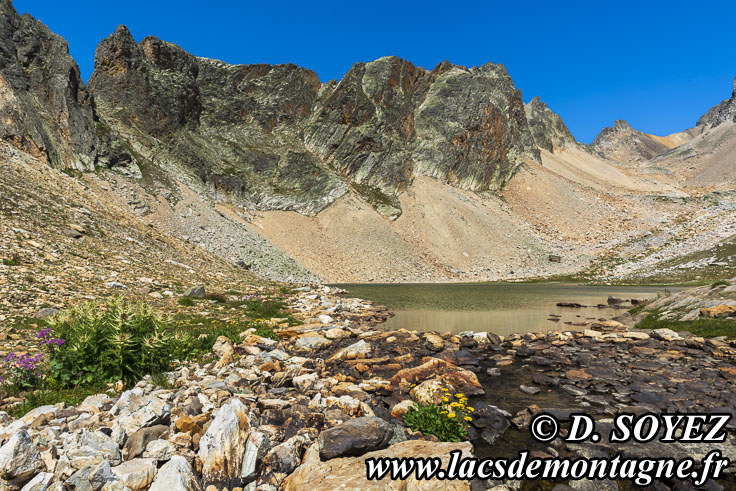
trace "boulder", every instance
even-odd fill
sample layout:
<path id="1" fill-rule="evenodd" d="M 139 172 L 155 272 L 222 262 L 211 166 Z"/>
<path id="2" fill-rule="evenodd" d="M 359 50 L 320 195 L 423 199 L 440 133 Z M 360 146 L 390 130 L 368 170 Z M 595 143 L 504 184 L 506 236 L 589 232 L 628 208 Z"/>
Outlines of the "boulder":
<path id="1" fill-rule="evenodd" d="M 333 342 L 321 336 L 317 335 L 308 335 L 297 339 L 295 346 L 297 349 L 310 351 L 319 349 L 329 345 Z"/>
<path id="2" fill-rule="evenodd" d="M 433 442 L 418 440 L 411 440 L 394 444 L 386 449 L 370 452 L 358 457 L 346 457 L 329 460 L 324 462 L 320 460 L 318 444 L 313 445 L 307 450 L 302 463 L 284 482 L 283 487 L 284 491 L 299 491 L 307 489 L 311 491 L 329 491 L 337 489 L 383 490 L 398 491 L 408 490 L 419 491 L 440 489 L 454 491 L 466 491 L 470 489 L 468 481 L 458 480 L 451 481 L 429 480 L 417 480 L 414 474 L 404 481 L 393 481 L 386 477 L 380 480 L 366 480 L 366 459 L 395 458 L 415 457 L 420 458 L 441 458 L 444 469 L 449 465 L 450 451 L 461 450 L 461 458 L 471 458 L 472 445 L 468 442 L 454 443 Z"/>
<path id="3" fill-rule="evenodd" d="M 364 358 L 371 352 L 371 345 L 364 340 L 361 340 L 340 350 L 327 360 L 328 363 L 340 360 Z"/>
<path id="4" fill-rule="evenodd" d="M 660 328 L 662 329 L 657 329 L 651 332 L 650 336 L 655 339 L 668 342 L 682 339 L 680 335 L 674 331 L 670 329 L 666 328 Z"/>
<path id="5" fill-rule="evenodd" d="M 9 440 L 0 448 L 0 489 L 2 489 L 2 480 L 17 486 L 21 486 L 27 482 L 38 473 L 47 470 L 38 448 L 34 444 L 29 434 L 26 430 L 22 429 L 11 436 Z"/>
<path id="6" fill-rule="evenodd" d="M 185 292 L 183 296 L 185 297 L 204 298 L 206 297 L 206 293 L 205 288 L 204 286 L 196 286 L 190 288 Z"/>
<path id="7" fill-rule="evenodd" d="M 258 431 L 254 431 L 250 433 L 247 441 L 241 469 L 241 478 L 247 482 L 251 481 L 256 477 L 258 466 L 271 448 L 271 442 L 266 434 Z"/>
<path id="8" fill-rule="evenodd" d="M 188 461 L 183 457 L 179 455 L 175 455 L 165 464 L 160 468 L 149 490 L 150 491 L 201 491 L 202 488 L 197 477 Z"/>
<path id="9" fill-rule="evenodd" d="M 125 445 L 123 452 L 126 461 L 140 456 L 146 449 L 149 443 L 160 438 L 169 431 L 169 427 L 164 425 L 158 425 L 140 429 L 130 436 Z"/>
<path id="10" fill-rule="evenodd" d="M 110 410 L 110 414 L 115 417 L 112 427 L 111 437 L 119 446 L 123 446 L 128 438 L 140 429 L 160 424 L 168 424 L 171 407 L 156 396 L 144 396 L 140 387 L 123 393 L 120 398 Z"/>
<path id="11" fill-rule="evenodd" d="M 430 357 L 422 360 L 422 364 L 413 368 L 406 368 L 398 371 L 390 380 L 392 386 L 397 388 L 421 382 L 432 378 L 436 378 L 449 385 L 459 392 L 469 396 L 483 395 L 485 392 L 475 373 L 440 359 Z"/>
<path id="12" fill-rule="evenodd" d="M 133 491 L 143 490 L 147 489 L 152 483 L 157 470 L 156 460 L 152 459 L 137 458 L 124 462 L 117 466 L 111 468 L 111 470 L 119 479 L 126 486 Z"/>
<path id="13" fill-rule="evenodd" d="M 230 340 L 224 336 L 219 336 L 215 342 L 212 349 L 214 353 L 218 355 L 219 359 L 216 365 L 217 368 L 222 368 L 233 363 L 234 361 L 234 349 Z"/>
<path id="14" fill-rule="evenodd" d="M 736 306 L 730 305 L 717 305 L 717 306 L 705 308 L 700 309 L 700 316 L 707 318 L 720 318 L 731 317 L 736 316 Z"/>
<path id="15" fill-rule="evenodd" d="M 367 416 L 349 420 L 337 426 L 325 430 L 319 435 L 318 440 L 320 459 L 327 460 L 338 457 L 359 456 L 367 452 L 386 448 L 394 433 L 393 427 L 381 418 Z"/>
<path id="16" fill-rule="evenodd" d="M 198 456 L 202 464 L 202 478 L 205 485 L 212 483 L 227 483 L 239 479 L 246 442 L 250 432 L 250 416 L 248 408 L 238 398 L 232 398 L 219 409 L 214 419 L 206 432 L 200 439 Z"/>
<path id="17" fill-rule="evenodd" d="M 120 464 L 122 461 L 122 455 L 118 446 L 110 437 L 99 431 L 89 432 L 91 431 L 84 431 L 80 437 L 78 445 L 87 447 L 95 450 L 101 454 L 104 460 L 108 461 L 113 466 Z"/>
<path id="18" fill-rule="evenodd" d="M 49 472 L 41 472 L 28 482 L 24 485 L 21 491 L 45 491 L 51 481 L 54 477 L 54 474 Z"/>

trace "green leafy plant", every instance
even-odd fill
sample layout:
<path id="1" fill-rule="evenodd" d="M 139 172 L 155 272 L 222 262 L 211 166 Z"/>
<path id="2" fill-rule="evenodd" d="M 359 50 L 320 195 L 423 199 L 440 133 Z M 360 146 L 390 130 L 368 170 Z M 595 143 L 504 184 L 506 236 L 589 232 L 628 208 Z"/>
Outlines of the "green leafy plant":
<path id="1" fill-rule="evenodd" d="M 714 282 L 710 285 L 711 290 L 712 289 L 715 288 L 719 286 L 730 286 L 730 282 L 725 280 L 718 280 Z"/>
<path id="2" fill-rule="evenodd" d="M 121 380 L 127 385 L 132 385 L 147 374 L 159 373 L 168 370 L 180 346 L 188 341 L 186 333 L 175 333 L 163 317 L 146 304 L 132 304 L 120 299 L 113 299 L 103 304 L 85 303 L 59 315 L 49 322 L 53 335 L 64 340 L 64 344 L 51 352 L 49 358 L 49 374 L 64 386 L 99 384 Z"/>
<path id="3" fill-rule="evenodd" d="M 3 258 L 2 261 L 3 265 L 8 266 L 19 266 L 21 263 L 20 255 L 16 253 L 9 258 Z"/>
<path id="4" fill-rule="evenodd" d="M 426 435 L 434 435 L 442 442 L 459 442 L 467 440 L 468 434 L 467 425 L 472 419 L 473 408 L 466 405 L 468 399 L 462 394 L 455 394 L 455 400 L 451 400 L 449 394 L 445 393 L 438 404 L 425 400 L 415 400 L 413 406 L 409 407 L 408 411 L 403 417 L 404 423 L 414 431 L 418 431 Z M 434 394 L 430 394 L 430 399 L 434 399 Z M 444 388 L 442 392 L 448 392 Z"/>
<path id="5" fill-rule="evenodd" d="M 728 318 L 700 318 L 688 321 L 663 319 L 661 318 L 662 312 L 656 311 L 649 314 L 635 326 L 640 329 L 653 329 L 668 328 L 674 331 L 687 331 L 697 336 L 707 337 L 712 337 L 725 336 L 730 339 L 736 338 L 736 320 Z"/>
<path id="6" fill-rule="evenodd" d="M 178 304 L 187 307 L 195 305 L 195 301 L 190 297 L 182 297 L 178 299 Z"/>
<path id="7" fill-rule="evenodd" d="M 262 337 L 278 341 L 280 338 L 270 325 L 263 323 L 265 322 L 259 322 L 257 321 L 253 324 L 256 324 L 255 329 L 255 334 Z"/>

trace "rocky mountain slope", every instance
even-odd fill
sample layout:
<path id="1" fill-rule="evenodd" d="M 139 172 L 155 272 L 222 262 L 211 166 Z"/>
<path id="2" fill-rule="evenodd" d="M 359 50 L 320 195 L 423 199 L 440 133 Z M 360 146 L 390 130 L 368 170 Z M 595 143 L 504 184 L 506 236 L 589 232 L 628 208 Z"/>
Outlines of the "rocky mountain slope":
<path id="1" fill-rule="evenodd" d="M 736 176 L 733 171 L 736 167 L 736 78 L 734 78 L 734 89 L 730 98 L 713 107 L 698 120 L 696 127 L 690 130 L 695 136 L 689 141 L 659 156 L 653 161 L 654 165 L 671 170 L 681 177 L 685 186 L 697 188 L 709 187 L 723 191 L 733 189 L 736 184 Z"/>
<path id="2" fill-rule="evenodd" d="M 728 238 L 732 197 L 724 194 L 710 201 L 696 198 L 716 185 L 728 190 L 730 135 L 729 102 L 723 102 L 695 130 L 665 137 L 647 135 L 620 124 L 600 136 L 590 150 L 575 141 L 562 120 L 537 98 L 526 104 L 502 65 L 467 68 L 444 62 L 430 71 L 393 56 L 354 65 L 340 81 L 321 82 L 313 71 L 291 65 L 232 65 L 191 55 L 174 45 L 150 36 L 137 43 L 123 25 L 99 44 L 89 85 L 85 86 L 63 40 L 28 15 L 19 16 L 7 0 L 3 0 L 0 83 L 1 140 L 40 163 L 71 175 L 92 195 L 123 210 L 130 218 L 191 246 L 204 249 L 269 279 L 315 281 L 459 281 L 512 279 L 591 272 L 596 277 L 610 273 L 612 263 L 661 262 L 694 250 L 664 246 L 686 239 L 707 249 Z M 724 220 L 711 229 L 687 225 L 698 212 Z M 659 256 L 652 247 L 672 251 Z M 655 156 L 661 160 L 631 164 Z M 670 149 L 696 135 L 692 142 Z M 701 180 L 705 187 L 689 190 Z"/>
<path id="3" fill-rule="evenodd" d="M 550 110 L 546 103 L 542 102 L 538 95 L 525 105 L 525 111 L 530 130 L 531 130 L 535 144 L 541 149 L 551 152 L 565 148 L 570 145 L 574 145 L 577 143 L 560 116 Z"/>
<path id="4" fill-rule="evenodd" d="M 480 191 L 502 188 L 526 156 L 537 155 L 526 122 L 520 93 L 502 67 L 490 64 L 472 70 L 443 63 L 430 72 L 392 56 L 354 66 L 340 82 L 321 83 L 314 72 L 291 65 L 270 66 L 264 65 L 235 66 L 193 56 L 174 46 L 151 36 L 136 44 L 126 28 L 120 27 L 99 45 L 89 89 L 94 94 L 103 120 L 136 142 L 136 151 L 153 164 L 166 160 L 192 170 L 205 184 L 235 197 L 241 204 L 259 209 L 283 209 L 315 214 L 346 193 L 349 186 L 376 206 L 384 214 L 398 216 L 401 210 L 396 197 L 418 175 L 429 175 L 458 187 Z"/>
<path id="5" fill-rule="evenodd" d="M 632 128 L 625 120 L 617 120 L 612 127 L 606 127 L 596 137 L 590 146 L 591 150 L 600 156 L 611 160 L 628 163 L 634 163 L 646 161 L 664 153 L 673 147 L 671 141 L 676 141 L 675 137 L 659 137 L 642 132 Z"/>

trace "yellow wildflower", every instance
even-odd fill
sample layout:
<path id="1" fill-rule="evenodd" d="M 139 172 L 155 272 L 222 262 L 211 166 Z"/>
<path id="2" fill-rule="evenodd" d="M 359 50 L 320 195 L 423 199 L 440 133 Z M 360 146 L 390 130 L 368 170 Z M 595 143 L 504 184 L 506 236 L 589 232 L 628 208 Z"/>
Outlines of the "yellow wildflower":
<path id="1" fill-rule="evenodd" d="M 470 416 L 466 416 L 463 418 L 467 421 L 472 421 L 472 418 Z"/>
<path id="2" fill-rule="evenodd" d="M 453 418 L 457 415 L 455 413 L 451 412 L 449 413 L 448 414 L 448 418 Z"/>
<path id="3" fill-rule="evenodd" d="M 445 388 L 440 389 L 444 392 L 449 392 L 449 390 Z"/>
<path id="4" fill-rule="evenodd" d="M 441 411 L 440 414 L 446 414 L 449 412 L 447 411 Z"/>
<path id="5" fill-rule="evenodd" d="M 450 400 L 446 397 L 443 397 L 442 400 L 442 402 L 446 403 Z"/>
<path id="6" fill-rule="evenodd" d="M 472 407 L 467 407 L 466 409 L 472 412 L 474 412 L 474 408 Z"/>
<path id="7" fill-rule="evenodd" d="M 455 397 L 459 399 L 464 398 L 464 395 L 462 393 L 458 393 L 454 395 L 456 396 Z"/>

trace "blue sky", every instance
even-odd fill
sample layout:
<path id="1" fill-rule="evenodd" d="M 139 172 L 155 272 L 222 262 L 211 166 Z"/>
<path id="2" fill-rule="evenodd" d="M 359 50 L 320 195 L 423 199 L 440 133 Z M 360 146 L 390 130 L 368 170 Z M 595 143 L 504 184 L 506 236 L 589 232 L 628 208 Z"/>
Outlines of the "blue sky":
<path id="1" fill-rule="evenodd" d="M 92 72 L 95 46 L 121 23 L 127 25 L 137 41 L 151 34 L 177 44 L 197 55 L 220 59 L 230 63 L 293 63 L 316 71 L 322 81 L 339 78 L 357 61 L 368 61 L 386 55 L 396 55 L 428 69 L 445 60 L 468 66 L 503 62 L 526 101 L 538 95 L 560 114 L 577 139 L 589 143 L 601 129 L 619 119 L 627 119 L 636 129 L 661 135 L 691 127 L 706 110 L 730 95 L 736 70 L 736 47 L 732 22 L 736 15 L 736 1 L 608 1 L 569 2 L 535 1 L 435 2 L 377 1 L 367 2 L 331 1 L 311 2 L 247 1 L 129 0 L 125 2 L 14 0 L 17 11 L 29 13 L 66 38 L 86 80 Z"/>

